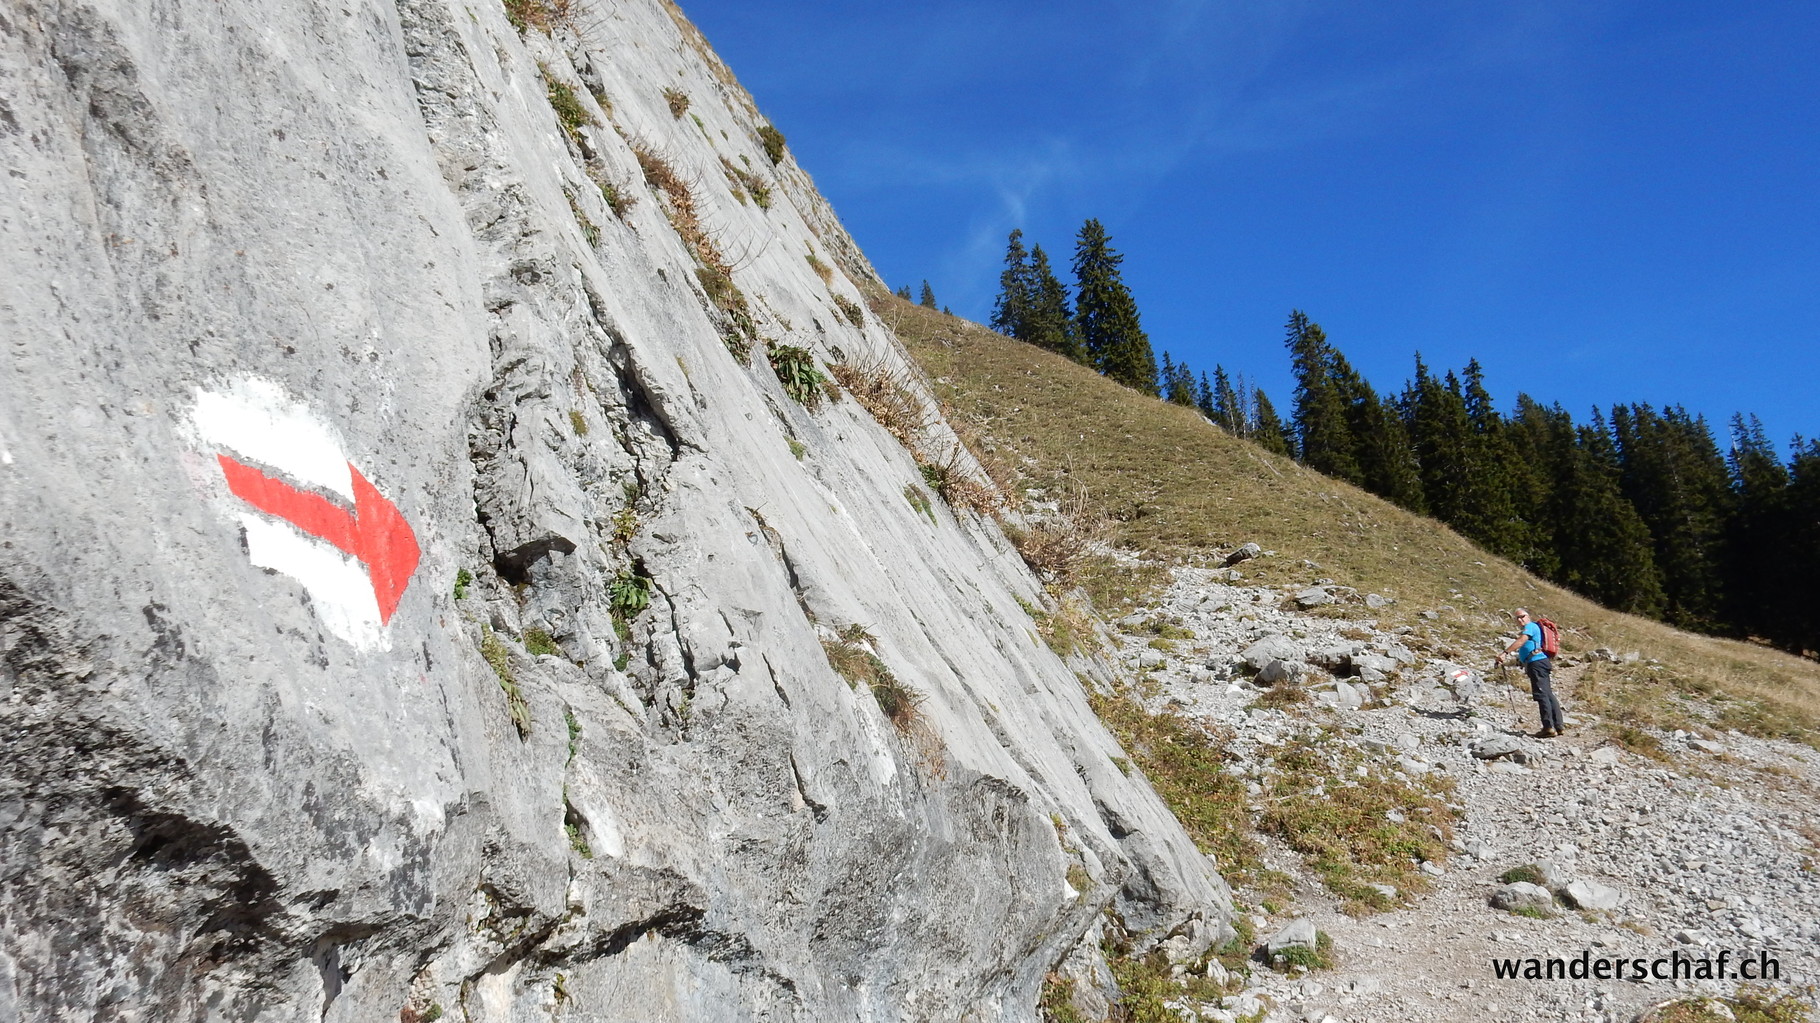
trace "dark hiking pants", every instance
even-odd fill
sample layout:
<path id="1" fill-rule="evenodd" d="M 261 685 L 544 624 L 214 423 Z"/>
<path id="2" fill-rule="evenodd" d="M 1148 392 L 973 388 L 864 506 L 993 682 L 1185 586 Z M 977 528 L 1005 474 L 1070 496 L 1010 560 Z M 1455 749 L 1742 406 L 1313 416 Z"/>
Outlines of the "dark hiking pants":
<path id="1" fill-rule="evenodd" d="M 1563 714 L 1560 705 L 1553 692 L 1551 679 L 1552 671 L 1552 661 L 1543 655 L 1526 662 L 1524 666 L 1541 719 L 1541 728 L 1554 730 L 1558 733 L 1564 731 Z"/>

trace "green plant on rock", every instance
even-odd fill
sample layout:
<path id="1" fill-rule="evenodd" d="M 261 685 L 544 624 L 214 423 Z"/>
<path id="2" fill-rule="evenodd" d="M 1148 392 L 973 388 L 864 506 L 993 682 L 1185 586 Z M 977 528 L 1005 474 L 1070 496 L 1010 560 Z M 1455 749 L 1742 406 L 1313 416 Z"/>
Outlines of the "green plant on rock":
<path id="1" fill-rule="evenodd" d="M 454 598 L 458 600 L 465 599 L 474 580 L 472 573 L 465 568 L 460 568 L 456 576 L 453 591 Z"/>
<path id="2" fill-rule="evenodd" d="M 814 408 L 823 398 L 822 386 L 826 378 L 817 365 L 812 354 L 802 347 L 786 345 L 772 341 L 767 343 L 767 354 L 770 365 L 787 394 L 794 400 L 805 407 Z"/>
<path id="3" fill-rule="evenodd" d="M 509 715 L 521 738 L 527 737 L 531 729 L 531 719 L 528 704 L 524 697 L 511 668 L 509 651 L 491 628 L 483 625 L 480 648 L 483 658 L 492 669 L 507 700 Z"/>
<path id="4" fill-rule="evenodd" d="M 585 821 L 567 798 L 565 792 L 564 805 L 565 812 L 564 821 L 564 829 L 573 850 L 586 859 L 592 859 L 594 855 L 585 837 Z"/>
<path id="5" fill-rule="evenodd" d="M 855 623 L 839 631 L 837 640 L 823 640 L 823 646 L 830 665 L 853 686 L 865 685 L 873 695 L 882 710 L 900 732 L 909 732 L 920 718 L 918 708 L 924 699 L 923 695 L 897 678 L 883 661 L 864 645 L 875 641 L 864 628 Z"/>
<path id="6" fill-rule="evenodd" d="M 1044 1023 L 1089 1023 L 1074 1005 L 1072 999 L 1075 983 L 1073 979 L 1051 972 L 1045 978 L 1038 1005 Z"/>
<path id="7" fill-rule="evenodd" d="M 603 181 L 597 183 L 603 199 L 616 218 L 623 219 L 629 209 L 636 204 L 637 198 L 631 191 L 613 182 Z"/>
<path id="8" fill-rule="evenodd" d="M 631 569 L 627 569 L 616 576 L 608 585 L 609 604 L 614 614 L 624 620 L 630 620 L 647 608 L 651 601 L 652 580 Z"/>
<path id="9" fill-rule="evenodd" d="M 524 630 L 524 644 L 527 652 L 535 656 L 561 656 L 562 652 L 550 633 L 542 628 L 535 627 Z"/>
<path id="10" fill-rule="evenodd" d="M 573 216 L 586 242 L 591 246 L 595 246 L 599 244 L 601 236 L 600 228 L 591 220 L 581 208 L 574 195 L 564 191 Z"/>
<path id="11" fill-rule="evenodd" d="M 865 322 L 863 309 L 856 303 L 844 296 L 838 294 L 833 296 L 833 300 L 843 317 L 856 327 L 863 327 Z"/>
<path id="12" fill-rule="evenodd" d="M 939 525 L 939 521 L 934 512 L 928 493 L 914 484 L 907 484 L 904 490 L 904 496 L 914 509 L 928 518 L 932 524 Z"/>
<path id="13" fill-rule="evenodd" d="M 766 123 L 757 130 L 763 148 L 772 165 L 780 164 L 786 151 L 786 141 L 784 135 L 772 125 Z"/>
<path id="14" fill-rule="evenodd" d="M 1308 970 L 1331 969 L 1335 964 L 1332 952 L 1333 940 L 1325 931 L 1317 931 L 1316 944 L 1312 947 L 1304 945 L 1292 945 L 1284 948 L 1271 958 L 1271 968 L 1280 972 L 1287 972 L 1298 966 Z"/>
<path id="15" fill-rule="evenodd" d="M 1523 864 L 1505 871 L 1499 878 L 1500 882 L 1506 884 L 1522 882 L 1545 887 L 1547 882 L 1546 876 L 1537 864 Z"/>
<path id="16" fill-rule="evenodd" d="M 539 64 L 540 70 L 545 81 L 547 98 L 563 129 L 570 138 L 579 142 L 581 129 L 585 126 L 596 124 L 596 120 L 581 102 L 574 89 L 559 79 L 547 65 Z"/>

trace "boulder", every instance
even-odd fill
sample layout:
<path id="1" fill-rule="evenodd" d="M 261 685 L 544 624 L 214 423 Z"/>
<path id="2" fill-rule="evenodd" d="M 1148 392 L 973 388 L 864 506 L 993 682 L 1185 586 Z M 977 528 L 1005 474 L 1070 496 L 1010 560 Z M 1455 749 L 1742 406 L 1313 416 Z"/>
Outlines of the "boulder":
<path id="1" fill-rule="evenodd" d="M 1251 559 L 1258 557 L 1263 553 L 1261 547 L 1255 543 L 1246 543 L 1228 555 L 1223 562 L 1225 566 L 1230 567 Z"/>
<path id="2" fill-rule="evenodd" d="M 1305 918 L 1299 918 L 1287 924 L 1265 942 L 1266 953 L 1273 956 L 1293 947 L 1315 948 L 1318 940 L 1318 932 L 1313 922 Z"/>
<path id="3" fill-rule="evenodd" d="M 1334 603 L 1336 598 L 1329 590 L 1323 587 L 1311 587 L 1295 593 L 1294 600 L 1298 607 L 1304 610 L 1327 604 Z"/>
<path id="4" fill-rule="evenodd" d="M 1294 683 L 1302 679 L 1308 672 L 1308 666 L 1301 661 L 1276 659 L 1269 662 L 1257 673 L 1255 679 L 1259 684 L 1274 685 L 1280 682 Z"/>
<path id="5" fill-rule="evenodd" d="M 1321 667 L 1336 675 L 1349 674 L 1357 647 L 1353 644 L 1342 642 L 1329 642 L 1310 647 L 1303 658 L 1310 663 Z"/>
<path id="6" fill-rule="evenodd" d="M 1260 671 L 1273 660 L 1298 661 L 1304 660 L 1303 647 L 1288 637 L 1281 634 L 1270 634 L 1255 642 L 1241 652 L 1240 657 L 1254 671 Z"/>
<path id="7" fill-rule="evenodd" d="M 1474 741 L 1471 747 L 1471 752 L 1474 757 L 1483 760 L 1494 760 L 1502 758 L 1509 758 L 1520 763 L 1526 763 L 1529 758 L 1525 745 L 1514 737 L 1501 733 L 1495 733 Z"/>
<path id="8" fill-rule="evenodd" d="M 1551 914 L 1554 906 L 1554 898 L 1547 889 L 1537 884 L 1519 881 L 1504 885 L 1491 896 L 1489 902 L 1492 907 L 1509 912 L 1526 912 Z"/>
<path id="9" fill-rule="evenodd" d="M 1623 900 L 1622 893 L 1616 889 L 1591 880 L 1577 880 L 1558 890 L 1560 897 L 1568 906 L 1575 909 L 1604 911 L 1616 909 Z"/>

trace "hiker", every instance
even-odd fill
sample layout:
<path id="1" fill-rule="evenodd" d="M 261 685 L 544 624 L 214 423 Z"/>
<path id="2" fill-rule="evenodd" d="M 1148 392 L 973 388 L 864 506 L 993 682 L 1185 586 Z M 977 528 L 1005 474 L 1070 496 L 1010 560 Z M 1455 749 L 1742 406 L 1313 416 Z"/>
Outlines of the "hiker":
<path id="1" fill-rule="evenodd" d="M 1552 663 L 1543 648 L 1543 634 L 1541 626 L 1532 620 L 1527 609 L 1517 608 L 1513 615 L 1520 627 L 1520 634 L 1496 660 L 1501 667 L 1512 654 L 1524 666 L 1541 719 L 1541 728 L 1536 738 L 1552 738 L 1563 734 L 1565 730 L 1561 707 L 1553 692 L 1551 683 Z"/>

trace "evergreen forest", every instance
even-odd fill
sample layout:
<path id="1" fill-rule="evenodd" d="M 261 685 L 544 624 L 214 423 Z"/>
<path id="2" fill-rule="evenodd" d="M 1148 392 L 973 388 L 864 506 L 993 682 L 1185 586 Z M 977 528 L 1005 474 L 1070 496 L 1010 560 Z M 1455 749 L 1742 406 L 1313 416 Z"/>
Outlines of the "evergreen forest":
<path id="1" fill-rule="evenodd" d="M 1215 426 L 1421 514 L 1438 519 L 1488 551 L 1616 610 L 1646 615 L 1690 631 L 1762 640 L 1811 657 L 1820 649 L 1820 606 L 1808 589 L 1820 575 L 1820 442 L 1796 437 L 1785 460 L 1754 415 L 1735 414 L 1720 437 L 1706 420 L 1678 405 L 1615 404 L 1579 423 L 1563 408 L 1521 393 L 1508 413 L 1496 409 L 1478 362 L 1437 372 L 1416 355 L 1413 376 L 1398 392 L 1379 393 L 1303 311 L 1290 313 L 1284 339 L 1296 388 L 1286 420 L 1261 388 L 1217 365 L 1210 376 L 1163 352 L 1159 363 L 1120 270 L 1122 259 L 1100 221 L 1088 219 L 1075 239 L 1072 292 L 1058 279 L 1042 246 L 1025 247 L 1022 230 L 1011 231 L 990 326 L 1008 336 L 1073 359 L 1130 388 L 1197 410 Z"/>

